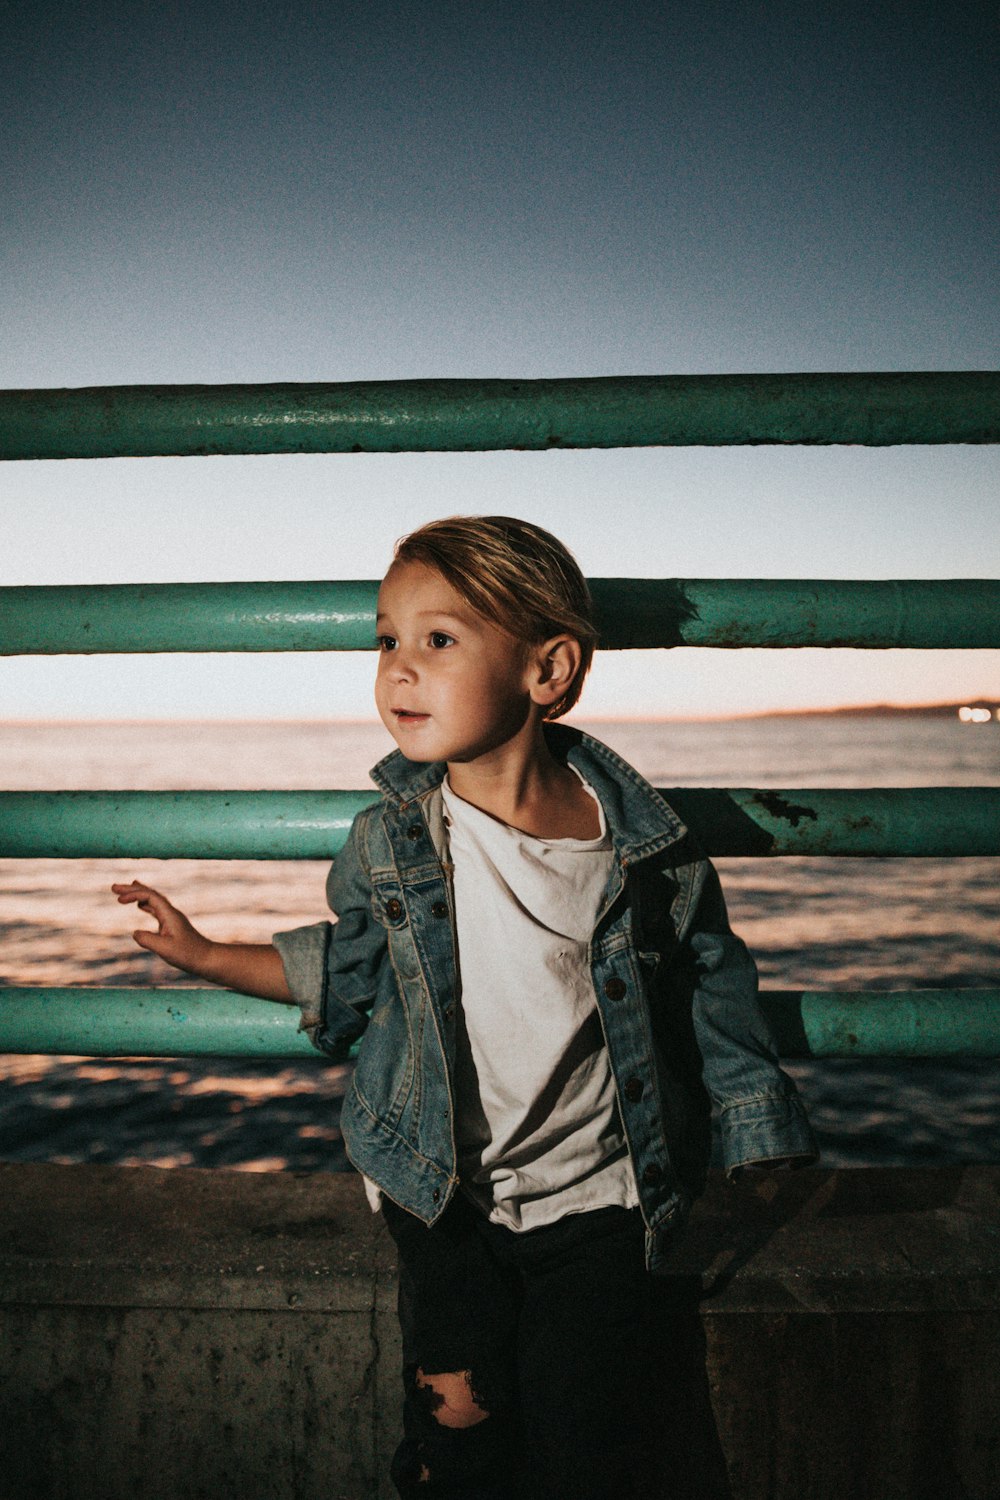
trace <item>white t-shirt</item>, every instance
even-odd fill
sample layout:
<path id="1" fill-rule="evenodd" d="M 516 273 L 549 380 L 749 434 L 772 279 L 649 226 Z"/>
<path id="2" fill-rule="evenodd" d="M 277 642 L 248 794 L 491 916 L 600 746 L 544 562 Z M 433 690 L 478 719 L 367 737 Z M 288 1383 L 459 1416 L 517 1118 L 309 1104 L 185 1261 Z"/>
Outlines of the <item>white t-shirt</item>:
<path id="1" fill-rule="evenodd" d="M 537 838 L 507 826 L 455 795 L 446 778 L 442 788 L 454 879 L 457 938 L 462 995 L 456 1043 L 456 1132 L 462 1188 L 496 1221 L 518 1231 L 550 1223 L 568 1214 L 608 1206 L 637 1206 L 638 1195 L 624 1137 L 588 961 L 589 945 L 614 858 L 602 809 L 599 836 L 591 840 Z"/>

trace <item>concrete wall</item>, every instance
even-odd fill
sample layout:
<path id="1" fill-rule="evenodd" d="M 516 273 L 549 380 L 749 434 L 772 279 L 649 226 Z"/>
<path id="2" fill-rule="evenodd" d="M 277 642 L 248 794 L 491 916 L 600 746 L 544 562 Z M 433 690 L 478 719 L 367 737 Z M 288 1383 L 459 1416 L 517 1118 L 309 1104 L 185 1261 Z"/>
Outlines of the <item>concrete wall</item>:
<path id="1" fill-rule="evenodd" d="M 398 1346 L 392 1249 L 353 1176 L 37 1165 L 0 1165 L 0 1497 L 11 1500 L 389 1500 L 386 1472 L 398 1421 Z M 675 1384 L 664 1409 L 649 1412 L 674 1456 L 674 1500 L 865 1500 L 995 1500 L 999 1493 L 1000 1167 L 937 1170 L 809 1171 L 739 1189 L 714 1179 L 677 1256 L 675 1277 L 661 1286 L 662 1341 Z"/>

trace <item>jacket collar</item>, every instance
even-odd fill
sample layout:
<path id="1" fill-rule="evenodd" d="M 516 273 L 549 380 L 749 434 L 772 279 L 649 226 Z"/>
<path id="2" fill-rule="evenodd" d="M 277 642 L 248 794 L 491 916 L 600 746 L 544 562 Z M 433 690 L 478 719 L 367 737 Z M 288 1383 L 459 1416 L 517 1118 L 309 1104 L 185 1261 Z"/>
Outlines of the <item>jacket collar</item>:
<path id="1" fill-rule="evenodd" d="M 552 755 L 575 766 L 593 788 L 601 802 L 616 851 L 626 862 L 647 857 L 682 839 L 688 831 L 661 795 L 632 767 L 601 742 L 573 727 L 550 723 L 543 728 Z M 414 763 L 397 750 L 378 763 L 369 774 L 379 788 L 399 810 L 441 785 L 447 770 L 444 762 Z"/>

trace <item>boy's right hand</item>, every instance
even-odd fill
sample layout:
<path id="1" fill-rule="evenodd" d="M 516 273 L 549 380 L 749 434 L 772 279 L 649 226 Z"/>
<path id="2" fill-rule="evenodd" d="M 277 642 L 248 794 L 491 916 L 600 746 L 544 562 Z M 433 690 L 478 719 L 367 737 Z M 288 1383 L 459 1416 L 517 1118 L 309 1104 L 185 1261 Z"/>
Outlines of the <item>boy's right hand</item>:
<path id="1" fill-rule="evenodd" d="M 133 931 L 132 936 L 137 945 L 156 954 L 175 967 L 186 972 L 201 973 L 213 943 L 196 930 L 184 914 L 175 907 L 162 893 L 137 881 L 126 884 L 117 883 L 110 886 L 120 904 L 135 903 L 141 911 L 149 913 L 158 923 L 158 930 L 138 929 Z"/>

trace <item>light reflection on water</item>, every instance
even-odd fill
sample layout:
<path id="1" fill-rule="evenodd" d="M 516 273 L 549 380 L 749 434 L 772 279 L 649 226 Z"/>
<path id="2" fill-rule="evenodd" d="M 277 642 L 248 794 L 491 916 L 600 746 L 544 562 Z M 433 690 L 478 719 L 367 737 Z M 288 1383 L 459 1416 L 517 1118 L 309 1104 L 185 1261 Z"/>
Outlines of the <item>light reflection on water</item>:
<path id="1" fill-rule="evenodd" d="M 106 1060 L 24 1057 L 0 1059 L 0 1155 L 3 1159 L 227 1166 L 243 1170 L 344 1168 L 336 1115 L 346 1070 L 319 1059 L 298 1063 L 215 1060 Z M 997 977 L 997 860 L 720 860 L 733 922 L 755 952 L 765 986 L 776 988 L 874 989 L 995 985 Z M 323 916 L 324 866 L 310 862 L 121 861 L 0 861 L 0 985 L 143 985 L 180 983 L 179 976 L 128 940 L 134 921 L 107 893 L 111 880 L 135 876 L 159 883 L 214 937 L 250 941 Z M 954 720 L 809 718 L 678 725 L 635 722 L 594 726 L 594 731 L 660 785 L 840 786 L 1000 784 L 1000 726 L 961 726 Z M 0 785 L 8 788 L 367 787 L 367 767 L 389 747 L 380 725 L 282 724 L 33 725 L 0 727 Z M 993 1062 L 842 1062 L 788 1064 L 805 1094 L 829 1165 L 998 1160 L 1000 1115 Z"/>

